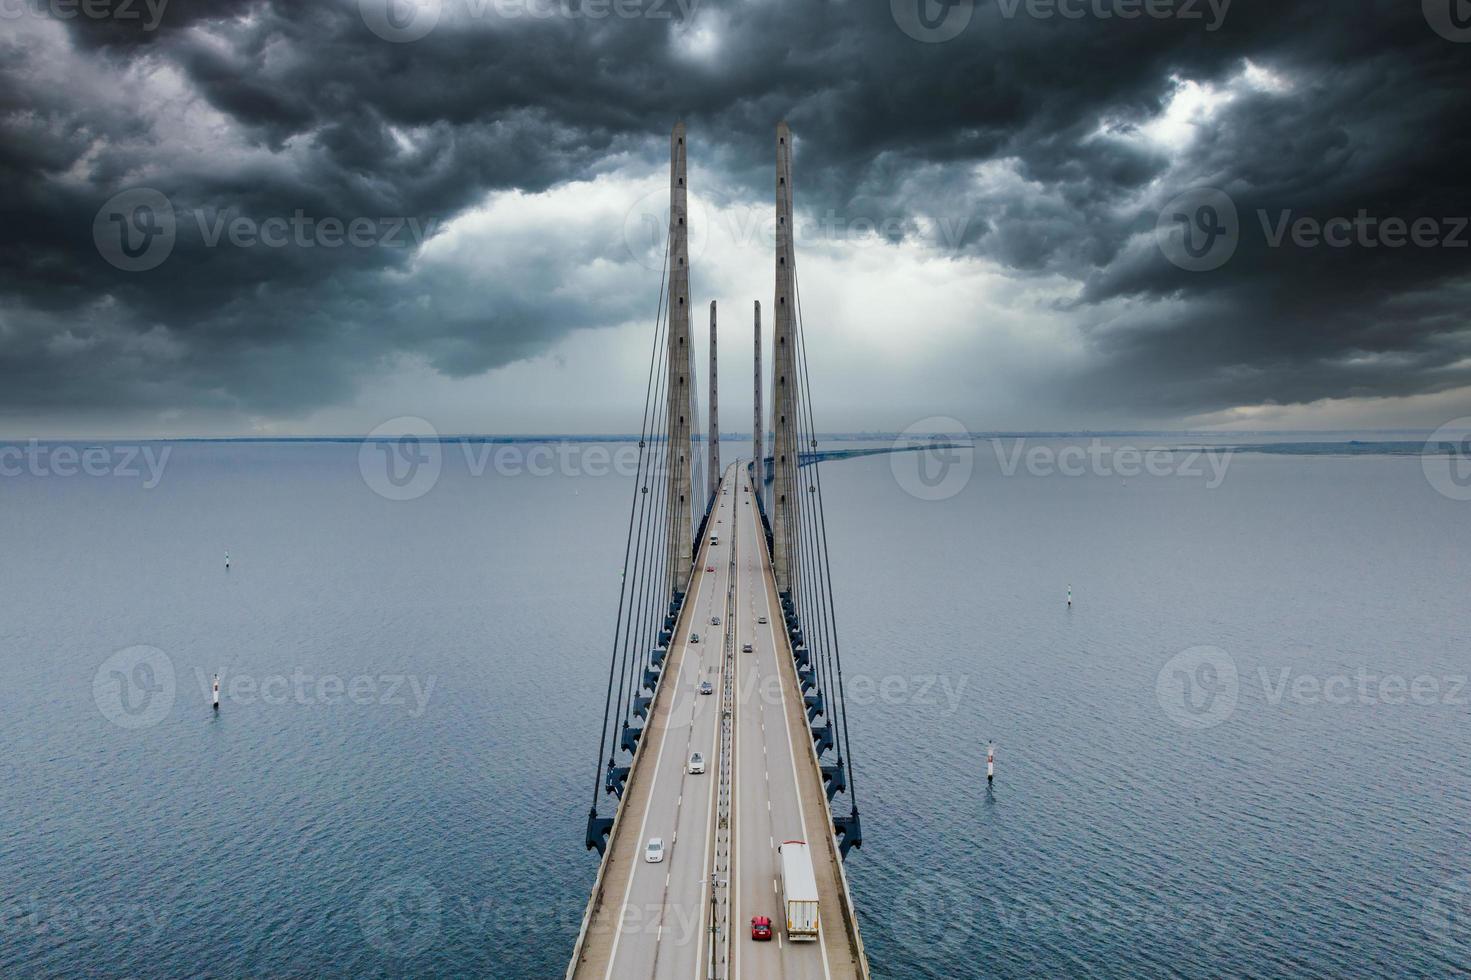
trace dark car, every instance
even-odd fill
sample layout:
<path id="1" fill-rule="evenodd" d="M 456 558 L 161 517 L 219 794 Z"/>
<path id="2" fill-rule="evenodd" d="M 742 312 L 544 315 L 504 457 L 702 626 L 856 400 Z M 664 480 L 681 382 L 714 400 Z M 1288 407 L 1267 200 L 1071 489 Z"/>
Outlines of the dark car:
<path id="1" fill-rule="evenodd" d="M 769 918 L 765 916 L 758 915 L 752 917 L 751 924 L 751 936 L 754 941 L 770 941 L 772 937 L 772 931 L 771 922 Z"/>

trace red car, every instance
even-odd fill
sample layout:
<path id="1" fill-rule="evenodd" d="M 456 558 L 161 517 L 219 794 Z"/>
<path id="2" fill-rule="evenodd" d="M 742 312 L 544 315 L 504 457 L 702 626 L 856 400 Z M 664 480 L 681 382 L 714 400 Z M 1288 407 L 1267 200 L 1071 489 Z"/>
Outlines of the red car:
<path id="1" fill-rule="evenodd" d="M 707 566 L 706 571 L 708 573 L 714 573 L 716 570 L 715 566 Z"/>
<path id="2" fill-rule="evenodd" d="M 754 941 L 770 941 L 772 937 L 772 930 L 770 918 L 760 915 L 752 917 L 751 924 L 751 936 Z"/>

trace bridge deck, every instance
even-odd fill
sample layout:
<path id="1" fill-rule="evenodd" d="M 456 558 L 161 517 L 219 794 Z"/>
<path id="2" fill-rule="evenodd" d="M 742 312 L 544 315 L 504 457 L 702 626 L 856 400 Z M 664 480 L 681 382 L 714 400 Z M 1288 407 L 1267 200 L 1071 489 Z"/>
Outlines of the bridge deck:
<path id="1" fill-rule="evenodd" d="M 867 978 L 867 969 L 798 688 L 795 670 L 781 627 L 773 574 L 744 477 L 729 467 L 700 554 L 690 595 L 670 649 L 668 665 L 633 767 L 568 974 L 569 978 L 709 977 L 711 916 L 730 927 L 716 942 L 716 977 Z M 752 653 L 736 653 L 731 881 L 729 913 L 712 902 L 709 884 L 715 838 L 719 698 L 698 694 L 699 682 L 710 680 L 718 695 L 723 677 L 722 640 L 726 629 L 734 629 L 736 648 L 750 642 Z M 749 918 L 759 913 L 782 925 L 777 844 L 799 838 L 811 844 L 818 883 L 822 941 L 791 944 L 779 927 L 771 944 L 750 940 Z M 644 844 L 653 836 L 663 836 L 668 854 L 660 864 L 643 861 Z M 731 547 L 736 547 L 734 616 L 726 613 Z M 686 773 L 691 751 L 700 751 L 708 762 L 705 775 Z M 702 643 L 689 644 L 689 633 L 701 633 Z M 712 533 L 721 536 L 720 546 L 709 545 Z M 711 626 L 711 616 L 722 616 L 721 627 Z"/>

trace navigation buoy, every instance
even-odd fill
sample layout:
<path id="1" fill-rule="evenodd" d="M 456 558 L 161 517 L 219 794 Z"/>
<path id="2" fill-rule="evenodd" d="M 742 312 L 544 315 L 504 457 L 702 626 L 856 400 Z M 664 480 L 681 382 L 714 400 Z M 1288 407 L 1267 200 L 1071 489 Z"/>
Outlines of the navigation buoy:
<path id="1" fill-rule="evenodd" d="M 1072 588 L 1070 584 L 1069 584 L 1067 592 L 1067 605 L 1070 609 L 1073 603 Z"/>
<path id="2" fill-rule="evenodd" d="M 988 785 L 992 783 L 994 779 L 994 743 L 988 743 L 987 768 L 987 777 Z"/>
<path id="3" fill-rule="evenodd" d="M 218 712 L 220 705 L 220 684 L 217 672 L 213 679 L 213 685 L 212 689 L 213 697 L 213 710 Z"/>
<path id="4" fill-rule="evenodd" d="M 228 552 L 225 552 L 224 565 L 226 569 L 230 569 L 230 557 Z"/>

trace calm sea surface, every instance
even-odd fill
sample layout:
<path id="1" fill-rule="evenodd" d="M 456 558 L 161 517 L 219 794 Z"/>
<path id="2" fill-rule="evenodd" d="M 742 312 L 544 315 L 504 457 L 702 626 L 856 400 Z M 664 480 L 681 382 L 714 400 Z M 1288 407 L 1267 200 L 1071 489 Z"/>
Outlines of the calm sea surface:
<path id="1" fill-rule="evenodd" d="M 877 977 L 1080 976 L 1457 976 L 1471 968 L 1471 506 L 1436 492 L 1417 457 L 1236 454 L 1221 480 L 1209 468 L 1161 475 L 1046 465 L 1064 441 L 1028 441 L 1040 456 L 1015 465 L 1007 439 L 920 474 L 916 457 L 870 457 L 822 465 L 866 844 L 847 863 Z M 480 469 L 458 444 L 445 445 L 438 479 L 395 486 L 355 443 L 174 443 L 157 482 L 109 449 L 108 475 L 59 475 L 55 459 L 0 479 L 0 977 L 558 976 L 565 967 L 596 865 L 582 847 L 632 482 L 583 445 L 519 472 L 527 446 Z M 983 780 L 986 740 L 997 743 L 994 791 Z M 222 674 L 224 709 L 211 713 L 209 683 Z"/>

